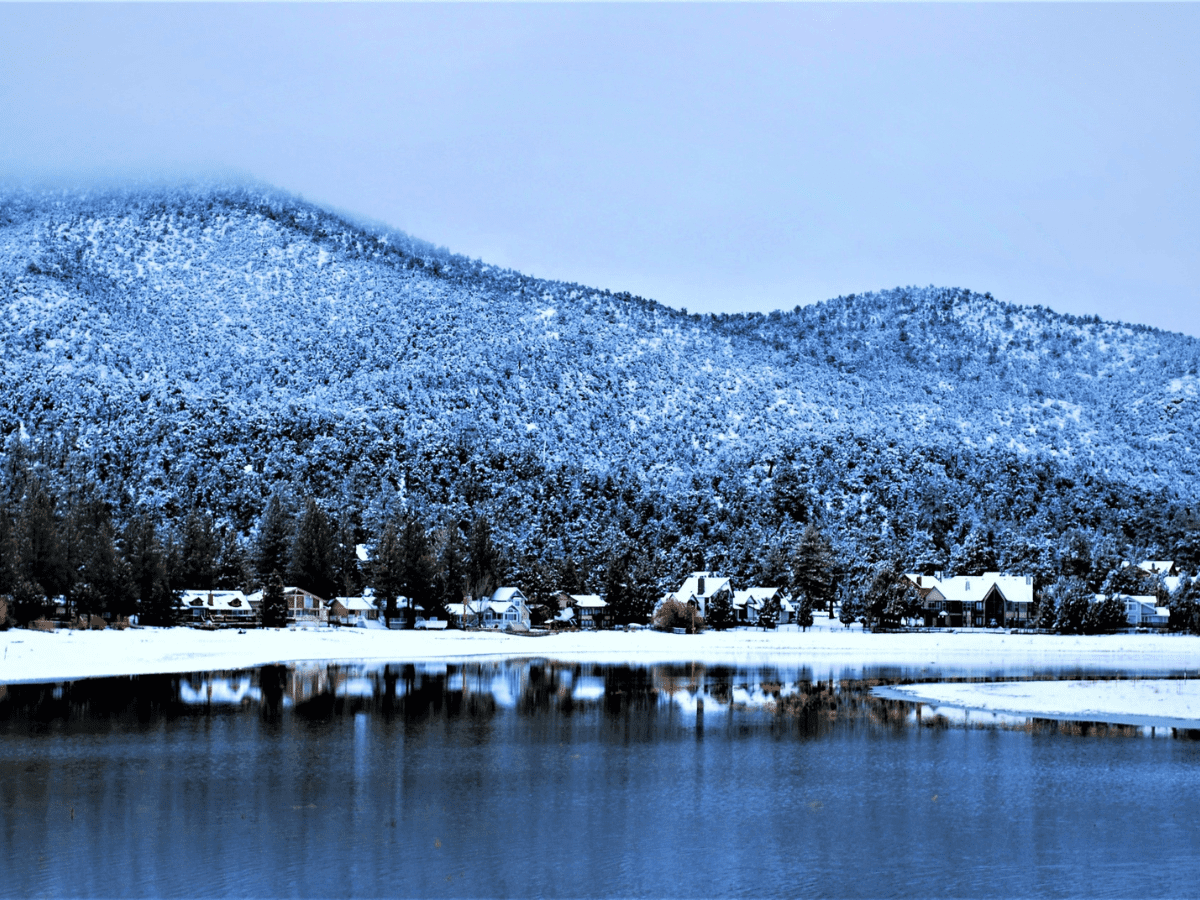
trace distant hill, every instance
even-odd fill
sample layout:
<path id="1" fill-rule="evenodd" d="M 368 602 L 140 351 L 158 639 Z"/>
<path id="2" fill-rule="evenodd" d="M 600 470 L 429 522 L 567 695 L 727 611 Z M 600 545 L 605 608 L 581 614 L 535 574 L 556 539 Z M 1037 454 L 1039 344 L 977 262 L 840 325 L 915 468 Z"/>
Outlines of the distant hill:
<path id="1" fill-rule="evenodd" d="M 9 195 L 0 200 L 0 425 L 7 457 L 30 456 L 57 484 L 94 481 L 120 517 L 141 507 L 169 519 L 198 503 L 249 536 L 271 492 L 311 493 L 333 508 L 361 508 L 363 534 L 402 504 L 431 522 L 464 521 L 486 509 L 512 555 L 574 552 L 596 569 L 608 547 L 626 543 L 693 563 L 750 572 L 769 563 L 807 521 L 818 521 L 849 561 L 895 555 L 945 566 L 971 531 L 982 533 L 1002 563 L 1052 567 L 1065 530 L 1084 532 L 1090 541 L 1190 558 L 1200 449 L 1199 342 L 1182 335 L 1017 306 L 957 288 L 897 288 L 770 314 L 688 315 L 646 299 L 528 276 L 457 256 L 402 234 L 369 227 L 269 189 L 221 188 L 171 192 Z"/>

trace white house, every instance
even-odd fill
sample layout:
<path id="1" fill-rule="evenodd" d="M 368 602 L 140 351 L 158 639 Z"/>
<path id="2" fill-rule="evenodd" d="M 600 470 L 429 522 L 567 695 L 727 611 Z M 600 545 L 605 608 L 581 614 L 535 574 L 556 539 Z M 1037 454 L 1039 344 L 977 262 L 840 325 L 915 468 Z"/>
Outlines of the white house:
<path id="1" fill-rule="evenodd" d="M 238 625 L 243 626 L 256 624 L 256 611 L 242 591 L 216 590 L 211 591 L 199 590 L 182 591 L 181 602 L 185 622 L 193 624 L 204 623 Z"/>
<path id="2" fill-rule="evenodd" d="M 375 603 L 373 597 L 360 596 L 356 597 L 335 597 L 329 602 L 329 622 L 345 625 L 354 625 L 379 620 L 380 612 Z"/>
<path id="3" fill-rule="evenodd" d="M 517 587 L 500 587 L 491 596 L 464 603 L 447 604 L 448 611 L 458 622 L 460 626 L 478 625 L 485 628 L 508 630 L 528 630 L 531 622 L 528 601 Z"/>
<path id="4" fill-rule="evenodd" d="M 673 600 L 685 606 L 693 605 L 701 617 L 705 617 L 708 603 L 718 594 L 722 592 L 728 593 L 732 602 L 733 593 L 729 579 L 716 576 L 708 572 L 695 572 L 690 575 L 677 590 L 662 597 L 656 606 L 656 610 L 669 600 Z"/>

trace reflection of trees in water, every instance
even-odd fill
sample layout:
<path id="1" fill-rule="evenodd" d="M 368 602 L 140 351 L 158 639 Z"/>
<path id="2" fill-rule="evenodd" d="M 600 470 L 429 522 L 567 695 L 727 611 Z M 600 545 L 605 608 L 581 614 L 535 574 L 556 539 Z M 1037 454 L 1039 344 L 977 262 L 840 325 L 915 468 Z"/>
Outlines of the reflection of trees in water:
<path id="1" fill-rule="evenodd" d="M 172 718 L 183 713 L 179 700 L 180 675 L 143 675 L 123 677 L 91 679 L 55 684 L 8 684 L 0 698 L 0 727 L 28 727 L 32 730 L 44 730 L 51 727 L 86 724 L 87 731 L 125 729 L 142 726 L 163 718 Z"/>
<path id="2" fill-rule="evenodd" d="M 114 730 L 182 716 L 236 715 L 245 710 L 258 710 L 266 722 L 280 723 L 288 715 L 316 722 L 365 713 L 419 728 L 438 722 L 466 724 L 470 743 L 486 743 L 498 721 L 511 712 L 515 721 L 540 720 L 570 729 L 573 717 L 619 741 L 642 741 L 722 729 L 722 715 L 731 735 L 752 734 L 762 730 L 816 738 L 837 728 L 904 729 L 986 728 L 1081 737 L 1129 737 L 1148 733 L 1141 727 L 1017 717 L 947 717 L 915 702 L 874 696 L 873 688 L 911 682 L 911 673 L 879 669 L 874 677 L 817 680 L 804 668 L 706 666 L 701 664 L 616 665 L 540 660 L 445 664 L 331 665 L 327 664 L 271 665 L 256 670 L 94 679 L 66 683 L 0 686 L 0 728 Z M 1200 733 L 1169 729 L 1176 737 L 1199 738 Z M 959 677 L 944 681 L 994 681 Z"/>

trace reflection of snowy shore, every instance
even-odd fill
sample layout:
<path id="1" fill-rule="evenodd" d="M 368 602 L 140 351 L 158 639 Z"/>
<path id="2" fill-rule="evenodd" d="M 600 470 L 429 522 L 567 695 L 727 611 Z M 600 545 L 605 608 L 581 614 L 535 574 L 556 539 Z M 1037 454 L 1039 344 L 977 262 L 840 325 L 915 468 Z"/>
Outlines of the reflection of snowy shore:
<path id="1" fill-rule="evenodd" d="M 1151 726 L 1155 725 L 1186 728 L 1200 728 L 1200 679 L 1138 679 L 1134 680 L 1036 681 L 977 683 L 933 683 L 908 685 L 877 690 L 882 696 L 923 701 L 931 707 L 933 714 L 944 715 L 952 721 L 969 718 L 972 710 L 1009 716 L 1054 718 Z"/>
<path id="2" fill-rule="evenodd" d="M 182 628 L 92 632 L 68 631 L 49 633 L 16 630 L 0 633 L 0 683 L 58 681 L 101 676 L 245 669 L 271 663 L 311 660 L 433 661 L 478 658 L 547 658 L 616 663 L 691 662 L 736 665 L 805 665 L 819 678 L 835 675 L 847 667 L 865 665 L 984 672 L 1002 668 L 1055 669 L 1077 666 L 1089 669 L 1154 672 L 1194 670 L 1200 657 L 1200 637 L 1153 635 L 1067 636 L 1010 634 L 998 632 L 864 634 L 818 618 L 819 627 L 809 631 L 741 631 L 682 636 L 647 632 L 570 633 L 541 637 L 492 633 L 376 631 L 363 629 L 261 630 L 208 632 Z"/>

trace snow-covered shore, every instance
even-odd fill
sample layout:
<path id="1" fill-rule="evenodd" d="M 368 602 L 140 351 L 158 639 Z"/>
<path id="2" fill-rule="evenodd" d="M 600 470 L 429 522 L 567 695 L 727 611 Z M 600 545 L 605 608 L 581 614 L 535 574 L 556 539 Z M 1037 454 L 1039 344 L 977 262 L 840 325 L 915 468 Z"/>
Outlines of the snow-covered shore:
<path id="1" fill-rule="evenodd" d="M 1133 725 L 1154 725 L 1200 729 L 1200 679 L 1141 679 L 1112 681 L 1038 681 L 983 683 L 935 683 L 907 685 L 878 690 L 882 695 L 926 702 L 938 712 L 938 706 L 1040 718 L 1059 718 Z"/>
<path id="2" fill-rule="evenodd" d="M 567 633 L 541 637 L 484 633 L 367 630 L 361 629 L 206 631 L 185 628 L 42 632 L 16 630 L 0 633 L 0 683 L 63 681 L 91 677 L 238 669 L 291 661 L 405 661 L 543 657 L 579 661 L 649 663 L 690 662 L 747 666 L 772 665 L 811 667 L 814 677 L 827 677 L 857 666 L 895 666 L 985 673 L 1003 670 L 1059 670 L 1079 667 L 1091 670 L 1160 673 L 1197 670 L 1200 665 L 1200 637 L 1156 635 L 1068 636 L 1022 635 L 988 632 L 865 634 L 818 620 L 822 626 L 805 632 L 713 632 L 691 636 L 643 632 Z"/>

